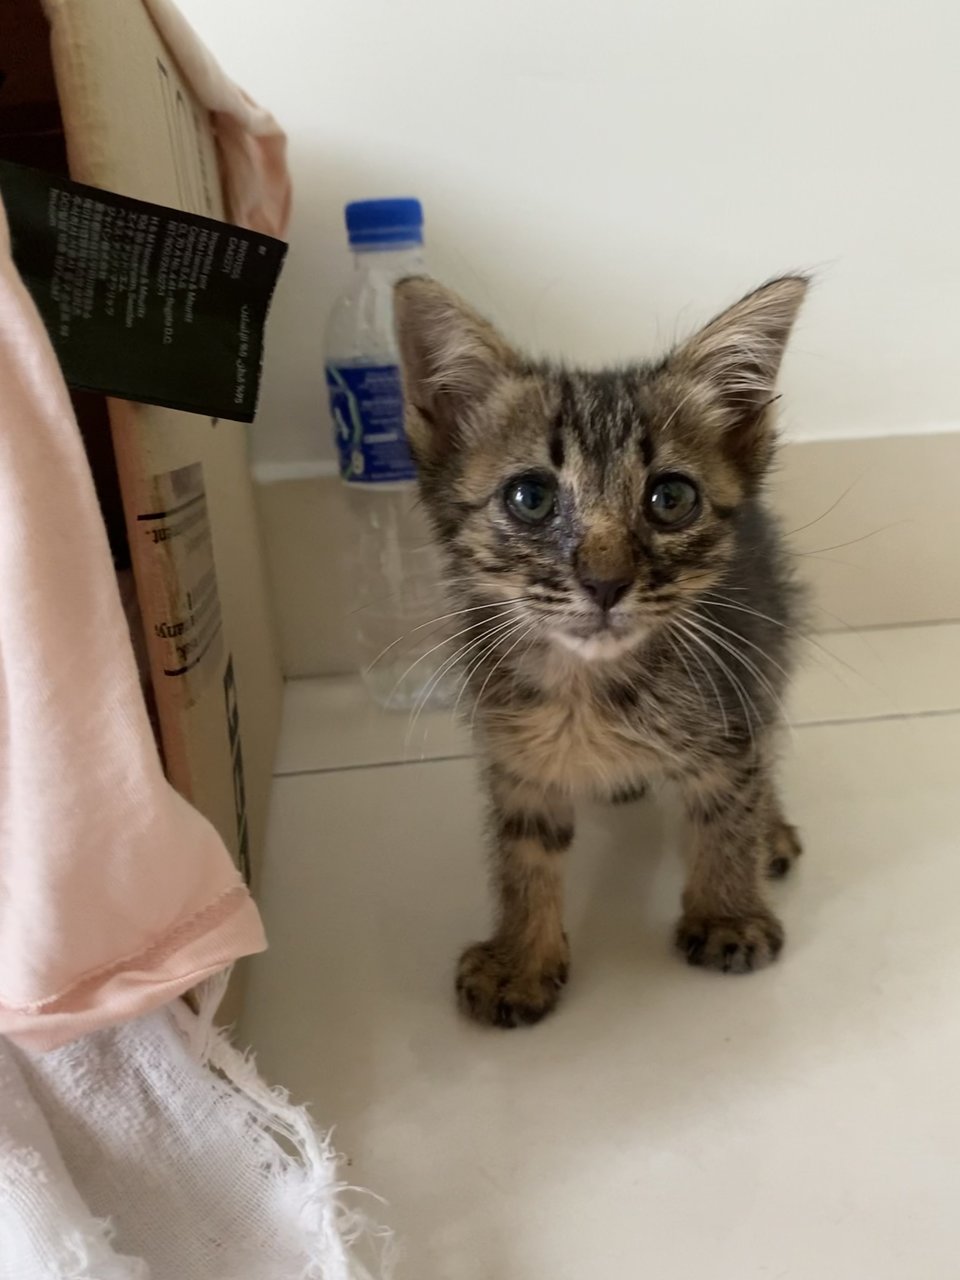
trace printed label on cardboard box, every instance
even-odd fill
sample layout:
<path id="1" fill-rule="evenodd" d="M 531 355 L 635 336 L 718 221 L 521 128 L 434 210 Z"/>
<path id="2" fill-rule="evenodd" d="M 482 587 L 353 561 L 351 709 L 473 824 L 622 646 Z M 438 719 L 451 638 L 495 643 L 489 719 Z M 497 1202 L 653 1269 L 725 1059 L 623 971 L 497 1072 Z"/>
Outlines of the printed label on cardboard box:
<path id="1" fill-rule="evenodd" d="M 160 668 L 165 685 L 176 693 L 182 706 L 191 706 L 212 675 L 220 669 L 223 650 L 221 609 L 202 466 L 198 462 L 154 477 L 151 508 L 136 515 L 138 534 L 148 542 L 149 558 L 156 585 L 153 615 L 144 619 L 147 632 L 161 652 Z"/>
<path id="2" fill-rule="evenodd" d="M 227 223 L 121 196 L 54 175 L 0 161 L 0 190 L 10 226 L 14 260 L 43 320 L 69 386 L 245 423 L 253 420 L 258 394 L 266 316 L 286 250 L 284 242 Z"/>

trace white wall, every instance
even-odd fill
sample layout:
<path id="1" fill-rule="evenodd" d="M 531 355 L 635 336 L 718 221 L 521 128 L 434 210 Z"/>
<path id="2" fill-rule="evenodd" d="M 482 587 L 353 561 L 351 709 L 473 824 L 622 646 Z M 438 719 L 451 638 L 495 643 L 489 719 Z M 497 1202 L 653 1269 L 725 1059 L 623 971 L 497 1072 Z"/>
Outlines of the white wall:
<path id="1" fill-rule="evenodd" d="M 415 193 L 425 202 L 431 268 L 535 349 L 589 362 L 649 353 L 766 277 L 791 268 L 814 268 L 819 279 L 785 372 L 786 429 L 800 438 L 960 427 L 960 2 L 954 0 L 391 0 L 179 0 L 181 7 L 232 75 L 277 115 L 289 131 L 297 201 L 291 249 L 270 332 L 266 383 L 254 442 L 258 459 L 278 462 L 330 458 L 320 340 L 326 312 L 349 267 L 342 227 L 342 203 L 360 197 Z"/>

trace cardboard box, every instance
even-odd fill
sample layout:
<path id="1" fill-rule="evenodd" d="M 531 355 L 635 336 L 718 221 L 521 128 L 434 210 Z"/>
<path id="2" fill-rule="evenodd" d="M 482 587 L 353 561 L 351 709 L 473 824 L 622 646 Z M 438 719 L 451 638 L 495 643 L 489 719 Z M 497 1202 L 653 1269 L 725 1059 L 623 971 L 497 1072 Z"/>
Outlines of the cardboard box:
<path id="1" fill-rule="evenodd" d="M 214 824 L 246 876 L 253 878 L 262 845 L 281 704 L 282 683 L 248 461 L 246 428 L 236 423 L 117 400 L 85 396 L 74 398 L 120 572 L 132 562 L 163 758 L 172 784 Z M 208 114 L 198 105 L 140 0 L 46 0 L 0 0 L 0 155 L 120 193 L 217 218 L 225 216 L 214 136 Z"/>

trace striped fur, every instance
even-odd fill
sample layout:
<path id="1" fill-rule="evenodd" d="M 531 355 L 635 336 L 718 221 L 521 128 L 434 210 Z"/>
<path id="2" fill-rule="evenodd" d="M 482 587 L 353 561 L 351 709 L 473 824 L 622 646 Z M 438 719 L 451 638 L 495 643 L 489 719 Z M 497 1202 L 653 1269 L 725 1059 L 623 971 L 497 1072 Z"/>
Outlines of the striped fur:
<path id="1" fill-rule="evenodd" d="M 801 600 L 775 523 L 761 501 L 761 486 L 775 448 L 771 408 L 782 354 L 807 286 L 801 277 L 784 277 L 749 295 L 659 362 L 594 373 L 525 359 L 462 301 L 432 281 L 412 278 L 396 287 L 396 312 L 408 408 L 408 433 L 417 457 L 423 498 L 446 558 L 451 594 L 475 626 L 461 660 L 466 705 L 487 766 L 498 917 L 493 938 L 465 952 L 456 982 L 462 1007 L 480 1021 L 509 1026 L 536 1021 L 552 1009 L 568 974 L 569 954 L 562 922 L 562 860 L 573 834 L 573 801 L 583 796 L 620 800 L 658 777 L 678 783 L 687 801 L 696 851 L 675 940 L 688 961 L 738 973 L 764 965 L 779 953 L 784 934 L 763 897 L 764 874 L 782 874 L 801 851 L 782 815 L 771 774 L 774 735 L 791 660 Z M 693 515 L 682 527 L 662 527 L 652 495 L 671 476 L 693 485 L 699 498 Z M 519 520 L 507 499 L 519 477 L 557 490 L 550 516 L 536 524 Z M 596 584 L 609 586 L 612 607 L 601 609 Z"/>

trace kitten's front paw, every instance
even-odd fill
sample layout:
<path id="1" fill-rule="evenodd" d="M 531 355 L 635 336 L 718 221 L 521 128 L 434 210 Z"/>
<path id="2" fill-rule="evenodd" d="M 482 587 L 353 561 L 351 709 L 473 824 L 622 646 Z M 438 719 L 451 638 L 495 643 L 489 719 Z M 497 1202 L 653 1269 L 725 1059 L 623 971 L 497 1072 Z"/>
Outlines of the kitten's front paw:
<path id="1" fill-rule="evenodd" d="M 459 1006 L 463 1012 L 476 1021 L 505 1028 L 513 1028 L 538 1022 L 555 1008 L 568 977 L 569 957 L 567 952 L 536 968 L 519 968 L 516 961 L 495 940 L 470 946 L 462 955 L 458 967 L 456 985 Z"/>
<path id="2" fill-rule="evenodd" d="M 768 913 L 758 913 L 739 917 L 684 914 L 676 928 L 675 945 L 685 956 L 689 964 L 716 969 L 726 973 L 746 973 L 766 966 L 779 956 L 784 940 L 784 930 L 776 917 Z"/>

